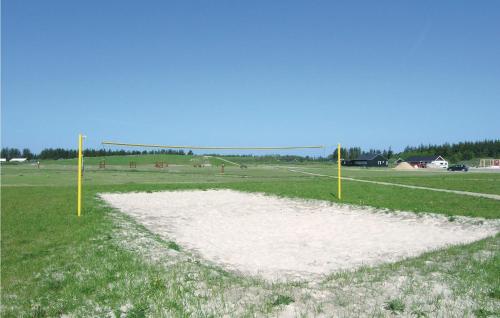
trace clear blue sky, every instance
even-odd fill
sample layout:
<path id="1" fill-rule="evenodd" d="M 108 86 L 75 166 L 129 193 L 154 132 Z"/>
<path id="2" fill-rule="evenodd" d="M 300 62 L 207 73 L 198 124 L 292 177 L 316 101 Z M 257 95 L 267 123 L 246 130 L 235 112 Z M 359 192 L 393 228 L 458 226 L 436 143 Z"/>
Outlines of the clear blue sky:
<path id="1" fill-rule="evenodd" d="M 500 1 L 144 1 L 108 0 L 104 1 L 4 0 L 2 4 L 2 146 L 29 147 L 35 152 L 47 147 L 75 147 L 78 131 L 87 134 L 87 147 L 99 147 L 102 140 L 170 144 L 258 146 L 313 144 L 360 146 L 367 149 L 393 147 L 397 151 L 408 145 L 500 138 Z"/>

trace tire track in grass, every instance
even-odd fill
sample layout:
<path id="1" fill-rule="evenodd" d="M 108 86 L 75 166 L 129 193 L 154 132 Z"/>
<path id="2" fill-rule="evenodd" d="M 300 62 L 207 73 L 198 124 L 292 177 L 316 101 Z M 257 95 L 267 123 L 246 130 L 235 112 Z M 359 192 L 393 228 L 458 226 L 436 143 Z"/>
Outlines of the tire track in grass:
<path id="1" fill-rule="evenodd" d="M 470 196 L 481 197 L 496 200 L 500 200 L 500 195 L 491 194 L 465 191 L 437 188 L 409 185 L 394 183 L 379 181 L 366 180 L 347 177 L 341 177 L 342 180 L 346 180 L 351 181 L 369 183 L 389 186 L 404 187 L 402 188 L 418 189 L 442 192 L 452 193 L 462 195 L 466 195 Z M 297 170 L 294 168 L 286 167 L 289 171 L 297 173 L 305 174 L 315 176 L 325 177 L 337 179 L 337 176 L 327 175 Z"/>

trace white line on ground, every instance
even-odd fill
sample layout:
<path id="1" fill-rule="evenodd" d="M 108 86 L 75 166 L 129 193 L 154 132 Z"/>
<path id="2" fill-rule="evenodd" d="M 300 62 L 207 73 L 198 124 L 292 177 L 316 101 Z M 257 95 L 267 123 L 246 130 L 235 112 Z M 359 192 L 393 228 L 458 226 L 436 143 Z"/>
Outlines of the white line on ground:
<path id="1" fill-rule="evenodd" d="M 233 162 L 223 158 L 212 156 L 206 156 L 204 157 L 211 158 L 219 159 L 219 160 L 227 162 L 237 166 L 239 166 L 241 165 L 235 162 Z"/>
<path id="2" fill-rule="evenodd" d="M 489 199 L 500 200 L 500 195 L 472 192 L 456 190 L 445 189 L 439 188 L 434 188 L 418 186 L 401 184 L 377 181 L 358 179 L 347 177 L 341 177 L 342 180 L 347 180 L 351 181 L 368 183 L 392 186 L 402 187 L 406 188 L 427 190 L 434 191 L 451 193 L 471 196 L 487 198 Z M 288 170 L 293 172 L 316 176 L 333 178 L 335 179 L 339 178 L 337 176 L 327 175 L 297 170 L 288 168 Z"/>

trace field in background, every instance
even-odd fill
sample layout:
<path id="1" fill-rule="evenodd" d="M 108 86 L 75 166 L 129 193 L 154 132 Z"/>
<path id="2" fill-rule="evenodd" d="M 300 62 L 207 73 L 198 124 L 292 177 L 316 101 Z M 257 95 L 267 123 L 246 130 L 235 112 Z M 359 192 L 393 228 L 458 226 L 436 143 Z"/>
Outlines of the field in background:
<path id="1" fill-rule="evenodd" d="M 472 170 L 469 172 L 454 172 L 438 169 L 418 169 L 407 171 L 379 168 L 368 169 L 364 168 L 344 168 L 343 176 L 359 179 L 387 182 L 401 184 L 421 186 L 435 188 L 483 193 L 500 194 L 500 171 L 493 170 L 489 171 L 481 171 L 475 172 Z M 306 167 L 303 171 L 311 172 L 328 175 L 335 175 L 335 172 L 329 167 Z"/>
<path id="2" fill-rule="evenodd" d="M 202 158 L 199 156 L 167 154 L 147 154 L 143 155 L 135 155 L 115 156 L 93 157 L 85 157 L 85 163 L 89 165 L 99 165 L 100 161 L 104 161 L 110 165 L 117 165 L 128 166 L 130 162 L 135 162 L 138 164 L 152 164 L 157 161 L 165 161 L 171 164 L 189 164 L 200 161 Z M 40 163 L 50 165 L 77 165 L 77 158 L 71 159 L 49 160 L 42 160 Z"/>
<path id="3" fill-rule="evenodd" d="M 225 163 L 225 174 L 220 174 L 219 159 L 172 155 L 106 157 L 106 169 L 99 169 L 100 158 L 86 158 L 84 185 L 84 209 L 82 218 L 76 219 L 76 160 L 43 161 L 39 170 L 32 164 L 2 165 L 2 234 L 2 316 L 51 316 L 67 314 L 100 316 L 111 313 L 117 316 L 172 315 L 180 316 L 267 315 L 290 311 L 308 316 L 338 312 L 380 315 L 402 313 L 423 317 L 445 312 L 460 315 L 488 316 L 500 313 L 500 235 L 476 243 L 426 254 L 418 258 L 349 273 L 332 274 L 319 284 L 299 283 L 270 284 L 258 279 L 240 276 L 205 263 L 175 243 L 162 241 L 131 220 L 101 204 L 95 194 L 102 192 L 150 191 L 184 189 L 228 188 L 243 191 L 262 192 L 283 196 L 336 201 L 336 180 L 292 172 L 286 167 L 295 166 L 305 171 L 335 176 L 336 166 L 328 163 L 307 164 L 279 162 L 259 164 L 249 158 L 223 158 L 247 165 L 245 169 Z M 454 194 L 344 181 L 343 202 L 393 210 L 440 213 L 452 219 L 458 215 L 500 219 L 500 201 Z M 346 177 L 466 191 L 500 194 L 500 173 L 457 173 L 350 168 L 343 171 Z M 168 161 L 169 168 L 154 168 L 154 161 Z M 210 163 L 212 167 L 194 168 L 195 163 Z M 136 161 L 137 168 L 129 169 L 129 161 Z"/>

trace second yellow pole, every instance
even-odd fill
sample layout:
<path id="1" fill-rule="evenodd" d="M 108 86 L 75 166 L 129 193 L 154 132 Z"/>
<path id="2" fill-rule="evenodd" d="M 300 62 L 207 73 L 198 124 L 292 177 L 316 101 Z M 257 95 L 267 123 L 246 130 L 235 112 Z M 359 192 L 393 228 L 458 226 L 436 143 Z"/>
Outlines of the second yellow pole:
<path id="1" fill-rule="evenodd" d="M 338 199 L 340 200 L 342 197 L 341 180 L 341 146 L 339 142 L 338 147 L 338 162 L 337 160 L 338 166 Z"/>

